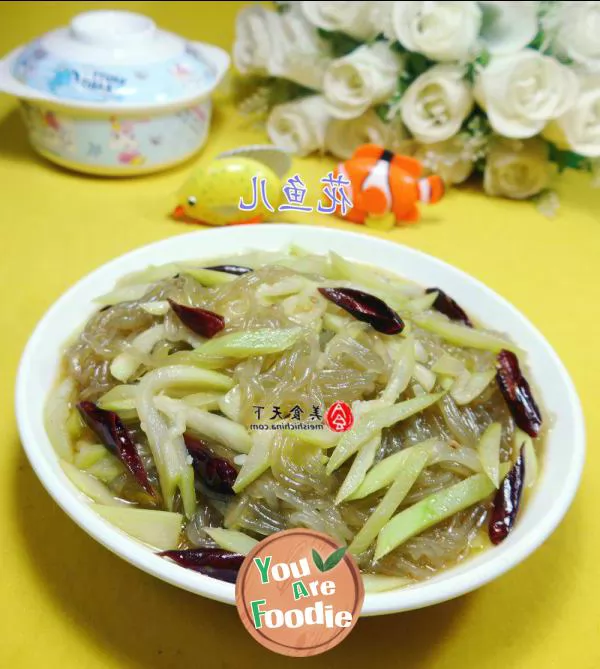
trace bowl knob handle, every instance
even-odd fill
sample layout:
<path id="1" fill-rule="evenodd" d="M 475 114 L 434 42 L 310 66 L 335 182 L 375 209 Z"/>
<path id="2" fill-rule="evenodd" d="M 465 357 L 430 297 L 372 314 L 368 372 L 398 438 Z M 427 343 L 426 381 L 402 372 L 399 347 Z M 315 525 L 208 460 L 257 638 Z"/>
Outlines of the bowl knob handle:
<path id="1" fill-rule="evenodd" d="M 85 12 L 74 17 L 70 23 L 69 29 L 72 35 L 77 41 L 96 46 L 117 48 L 134 44 L 151 44 L 156 32 L 156 25 L 150 18 L 143 15 L 127 11 L 105 10 Z"/>

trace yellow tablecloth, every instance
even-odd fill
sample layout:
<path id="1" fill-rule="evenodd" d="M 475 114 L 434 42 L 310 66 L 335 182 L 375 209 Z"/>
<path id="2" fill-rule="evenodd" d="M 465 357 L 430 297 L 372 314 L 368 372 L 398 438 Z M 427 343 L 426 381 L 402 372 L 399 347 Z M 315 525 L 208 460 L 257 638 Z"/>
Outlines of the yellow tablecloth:
<path id="1" fill-rule="evenodd" d="M 166 218 L 171 196 L 191 167 L 155 176 L 123 181 L 85 177 L 57 169 L 31 152 L 13 99 L 0 97 L 0 213 L 2 240 L 0 332 L 2 357 L 0 418 L 2 446 L 0 450 L 0 665 L 7 668 L 226 667 L 291 666 L 293 661 L 270 654 L 246 635 L 233 609 L 179 590 L 132 568 L 92 540 L 55 505 L 34 476 L 21 449 L 15 425 L 12 396 L 17 363 L 24 344 L 39 318 L 57 297 L 84 274 L 113 257 L 148 242 L 190 230 Z M 600 666 L 599 607 L 600 593 L 598 496 L 600 417 L 595 403 L 600 374 L 600 314 L 598 310 L 600 247 L 600 192 L 590 190 L 584 177 L 568 173 L 560 182 L 561 210 L 552 221 L 541 216 L 531 204 L 488 199 L 477 190 L 452 191 L 441 204 L 426 211 L 422 224 L 390 233 L 390 239 L 424 250 L 473 274 L 514 303 L 544 332 L 572 373 L 586 411 L 589 451 L 582 487 L 565 521 L 547 543 L 520 567 L 479 591 L 449 603 L 416 612 L 360 621 L 350 637 L 327 655 L 305 661 L 312 666 L 342 666 L 507 669 L 596 668 Z M 0 7 L 0 54 L 62 23 L 82 9 L 113 6 L 149 13 L 165 28 L 230 48 L 235 16 L 241 3 L 119 2 L 1 2 Z M 199 160 L 239 144 L 264 140 L 263 134 L 226 106 L 216 112 L 209 143 Z M 331 163 L 321 158 L 295 160 L 295 167 L 314 192 Z M 288 219 L 356 230 L 354 226 L 327 217 L 299 214 Z"/>

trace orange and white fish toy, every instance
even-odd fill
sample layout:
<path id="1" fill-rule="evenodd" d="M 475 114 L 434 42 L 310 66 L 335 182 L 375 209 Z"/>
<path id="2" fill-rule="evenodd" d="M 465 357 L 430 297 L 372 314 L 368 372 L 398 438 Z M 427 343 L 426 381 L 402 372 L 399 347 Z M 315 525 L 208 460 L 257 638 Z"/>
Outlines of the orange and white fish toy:
<path id="1" fill-rule="evenodd" d="M 415 158 L 396 154 L 377 145 L 367 144 L 358 148 L 350 159 L 338 165 L 335 171 L 335 176 L 344 176 L 351 184 L 344 188 L 353 205 L 342 215 L 339 206 L 336 214 L 347 220 L 379 229 L 389 229 L 398 223 L 419 221 L 420 213 L 417 202 L 433 204 L 443 198 L 444 186 L 442 179 L 436 175 L 424 177 L 422 164 Z"/>

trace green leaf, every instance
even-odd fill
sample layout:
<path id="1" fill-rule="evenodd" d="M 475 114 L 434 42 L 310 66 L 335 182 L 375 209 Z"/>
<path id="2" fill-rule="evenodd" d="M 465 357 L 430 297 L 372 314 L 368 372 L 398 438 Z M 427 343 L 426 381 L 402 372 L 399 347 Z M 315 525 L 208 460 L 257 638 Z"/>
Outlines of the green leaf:
<path id="1" fill-rule="evenodd" d="M 407 49 L 399 42 L 397 41 L 391 44 L 390 49 L 394 52 L 399 54 L 403 54 L 408 53 Z"/>
<path id="2" fill-rule="evenodd" d="M 549 146 L 549 160 L 557 165 L 559 173 L 561 173 L 567 169 L 571 169 L 585 171 L 590 171 L 591 167 L 589 158 L 583 156 L 572 151 L 560 149 L 554 144 L 552 142 L 548 142 Z"/>
<path id="3" fill-rule="evenodd" d="M 363 43 L 363 42 L 352 37 L 342 32 L 332 31 L 328 31 L 319 28 L 318 31 L 319 36 L 328 43 L 333 57 L 338 58 L 342 57 L 350 53 Z"/>
<path id="4" fill-rule="evenodd" d="M 315 565 L 319 571 L 323 572 L 325 571 L 325 567 L 322 559 L 318 552 L 314 549 L 312 551 L 312 555 L 313 561 Z"/>
<path id="5" fill-rule="evenodd" d="M 541 50 L 541 48 L 544 44 L 546 40 L 545 35 L 543 30 L 539 30 L 533 39 L 527 46 L 528 48 L 536 50 Z"/>
<path id="6" fill-rule="evenodd" d="M 434 62 L 422 54 L 415 52 L 408 52 L 405 63 L 405 70 L 409 73 L 411 80 L 415 79 L 429 69 L 434 63 Z"/>
<path id="7" fill-rule="evenodd" d="M 389 105 L 383 104 L 379 104 L 374 107 L 375 112 L 382 122 L 387 122 L 388 119 L 387 116 L 389 108 Z"/>
<path id="8" fill-rule="evenodd" d="M 467 64 L 465 72 L 465 79 L 473 84 L 475 80 L 478 71 L 486 67 L 491 59 L 491 55 L 487 50 L 483 50 L 473 61 Z"/>
<path id="9" fill-rule="evenodd" d="M 343 558 L 347 550 L 347 546 L 343 546 L 332 553 L 326 560 L 324 565 L 324 569 L 320 570 L 325 572 L 333 569 Z"/>
<path id="10" fill-rule="evenodd" d="M 474 61 L 466 64 L 465 77 L 464 75 L 465 80 L 471 84 L 473 84 L 475 80 L 476 72 L 476 65 Z"/>
<path id="11" fill-rule="evenodd" d="M 413 81 L 430 68 L 435 63 L 419 53 L 406 51 L 399 43 L 394 43 L 391 48 L 394 52 L 406 54 L 405 58 L 403 71 L 398 77 L 396 90 L 390 98 L 376 108 L 376 112 L 381 119 L 386 122 L 392 121 L 399 112 L 399 102 L 407 89 Z"/>
<path id="12" fill-rule="evenodd" d="M 475 108 L 463 123 L 462 130 L 467 132 L 471 136 L 479 135 L 480 136 L 488 136 L 492 134 L 492 129 L 485 113 L 480 108 Z"/>

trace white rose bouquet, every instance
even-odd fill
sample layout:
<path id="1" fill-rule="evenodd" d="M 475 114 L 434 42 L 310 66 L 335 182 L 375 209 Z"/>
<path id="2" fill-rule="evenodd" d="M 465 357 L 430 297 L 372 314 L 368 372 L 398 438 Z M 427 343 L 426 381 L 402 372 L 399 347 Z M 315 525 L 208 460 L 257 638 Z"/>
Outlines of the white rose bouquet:
<path id="1" fill-rule="evenodd" d="M 458 184 L 477 174 L 489 195 L 520 199 L 549 194 L 543 201 L 557 201 L 549 187 L 552 177 L 567 167 L 590 172 L 598 186 L 600 171 L 600 2 L 427 1 L 277 2 L 273 10 L 251 4 L 238 14 L 233 60 L 243 79 L 237 86 L 242 111 L 263 114 L 271 141 L 300 155 L 326 151 L 345 161 L 361 143 L 372 142 L 417 157 L 430 172 L 439 174 L 447 184 Z"/>

